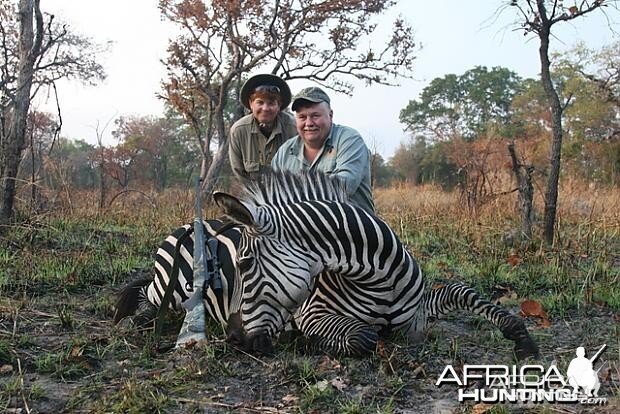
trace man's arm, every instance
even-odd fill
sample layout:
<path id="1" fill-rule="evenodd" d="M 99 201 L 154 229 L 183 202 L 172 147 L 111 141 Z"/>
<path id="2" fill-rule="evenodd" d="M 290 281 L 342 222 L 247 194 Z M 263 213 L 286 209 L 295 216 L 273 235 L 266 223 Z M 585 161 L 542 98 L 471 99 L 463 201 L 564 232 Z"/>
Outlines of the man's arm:
<path id="1" fill-rule="evenodd" d="M 352 136 L 344 138 L 338 150 L 335 169 L 330 173 L 342 180 L 345 184 L 348 195 L 354 194 L 358 189 L 370 166 L 369 152 L 361 136 L 357 134 Z"/>
<path id="2" fill-rule="evenodd" d="M 271 168 L 274 170 L 284 170 L 286 169 L 285 162 L 286 151 L 288 151 L 284 148 L 288 146 L 286 145 L 282 145 L 276 152 L 276 153 L 272 159 L 271 164 Z"/>
<path id="3" fill-rule="evenodd" d="M 229 156 L 232 172 L 239 178 L 246 176 L 242 155 L 241 144 L 240 145 L 241 138 L 238 129 L 233 126 L 230 131 L 229 146 Z"/>

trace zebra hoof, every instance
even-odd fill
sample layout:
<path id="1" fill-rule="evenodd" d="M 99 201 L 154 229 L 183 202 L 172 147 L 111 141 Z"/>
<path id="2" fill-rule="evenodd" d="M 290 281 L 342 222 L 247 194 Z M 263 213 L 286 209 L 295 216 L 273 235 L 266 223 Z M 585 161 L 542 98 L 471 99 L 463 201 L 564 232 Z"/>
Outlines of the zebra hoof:
<path id="1" fill-rule="evenodd" d="M 253 336 L 247 337 L 247 350 L 250 352 L 262 355 L 273 355 L 274 351 L 273 346 L 271 339 L 268 334 L 264 333 L 260 333 Z"/>
<path id="2" fill-rule="evenodd" d="M 364 356 L 373 353 L 376 349 L 379 336 L 376 330 L 370 326 L 365 326 L 364 328 L 360 329 L 348 338 L 347 348 L 348 348 L 346 353 L 353 356 Z"/>
<path id="3" fill-rule="evenodd" d="M 503 327 L 502 331 L 504 338 L 515 341 L 514 352 L 518 360 L 522 360 L 532 356 L 537 358 L 539 355 L 539 350 L 537 344 L 530 336 L 522 319 L 516 317 L 512 317 L 507 325 Z"/>
<path id="4" fill-rule="evenodd" d="M 519 360 L 523 360 L 529 357 L 533 357 L 537 358 L 539 355 L 539 349 L 535 341 L 526 333 L 525 335 L 515 340 L 514 352 L 517 359 Z"/>

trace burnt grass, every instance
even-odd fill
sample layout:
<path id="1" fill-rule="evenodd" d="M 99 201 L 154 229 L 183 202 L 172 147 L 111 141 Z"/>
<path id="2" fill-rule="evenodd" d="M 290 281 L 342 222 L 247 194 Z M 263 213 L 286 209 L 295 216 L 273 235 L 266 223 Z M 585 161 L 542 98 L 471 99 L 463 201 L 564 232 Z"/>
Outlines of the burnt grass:
<path id="1" fill-rule="evenodd" d="M 508 404 L 486 405 L 457 402 L 457 386 L 436 387 L 435 383 L 446 365 L 451 364 L 459 371 L 464 364 L 515 364 L 511 342 L 502 338 L 501 333 L 484 320 L 467 314 L 458 314 L 432 323 L 423 342 L 414 344 L 397 334 L 381 339 L 373 356 L 354 358 L 308 352 L 297 343 L 277 343 L 274 356 L 249 355 L 226 343 L 221 327 L 211 324 L 207 327 L 209 339 L 177 350 L 170 349 L 180 325 L 181 315 L 169 314 L 162 338 L 155 338 L 152 329 L 137 330 L 128 320 L 114 327 L 112 322 L 115 294 L 130 280 L 149 273 L 153 250 L 159 239 L 153 236 L 153 246 L 134 243 L 135 235 L 125 229 L 100 232 L 87 230 L 88 247 L 79 237 L 72 241 L 63 240 L 56 234 L 4 237 L 1 242 L 3 252 L 0 306 L 0 413 L 228 413 L 425 413 L 618 412 L 619 379 L 619 314 L 616 306 L 594 302 L 581 306 L 568 306 L 561 312 L 549 312 L 550 327 L 542 326 L 540 318 L 527 318 L 526 323 L 540 347 L 541 357 L 527 362 L 547 366 L 553 362 L 564 372 L 578 345 L 592 352 L 604 344 L 608 346 L 596 365 L 601 367 L 601 395 L 608 398 L 608 405 L 594 407 L 560 404 Z M 47 255 L 75 258 L 76 252 L 81 262 L 66 272 L 69 278 L 64 281 L 38 279 L 29 264 Z M 124 259 L 126 249 L 139 250 L 139 259 L 112 272 L 101 270 L 106 266 L 116 266 L 112 258 Z M 505 301 L 505 306 L 513 313 L 519 313 L 519 300 Z M 107 258 L 93 263 L 86 259 L 105 249 Z M 501 297 L 502 291 L 481 288 L 487 296 Z"/>

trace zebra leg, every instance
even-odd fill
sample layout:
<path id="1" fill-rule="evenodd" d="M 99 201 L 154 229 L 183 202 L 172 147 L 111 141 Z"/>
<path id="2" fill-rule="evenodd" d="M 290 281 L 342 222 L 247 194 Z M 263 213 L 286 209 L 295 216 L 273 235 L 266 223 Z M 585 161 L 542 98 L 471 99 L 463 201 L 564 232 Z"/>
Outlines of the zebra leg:
<path id="1" fill-rule="evenodd" d="M 151 303 L 148 299 L 146 292 L 147 287 L 153 282 L 152 276 L 146 276 L 135 280 L 131 282 L 119 292 L 116 305 L 115 304 L 114 324 L 118 324 L 123 319 L 129 316 L 135 315 L 132 319 L 134 325 L 141 327 L 145 327 L 154 321 L 157 313 L 157 307 Z"/>
<path id="2" fill-rule="evenodd" d="M 499 328 L 505 338 L 515 341 L 514 351 L 517 359 L 523 359 L 529 356 L 538 356 L 538 346 L 530 336 L 523 321 L 520 317 L 511 314 L 504 309 L 493 304 L 479 295 L 475 290 L 461 283 L 452 283 L 425 292 L 424 299 L 425 312 L 427 317 L 432 316 L 440 317 L 454 310 L 467 310 L 483 317 Z"/>
<path id="3" fill-rule="evenodd" d="M 305 338 L 310 348 L 336 354 L 351 356 L 361 356 L 366 355 L 375 351 L 378 338 L 378 333 L 375 328 L 363 322 L 359 321 L 347 316 L 328 313 L 317 314 L 317 312 L 306 316 L 298 325 Z"/>

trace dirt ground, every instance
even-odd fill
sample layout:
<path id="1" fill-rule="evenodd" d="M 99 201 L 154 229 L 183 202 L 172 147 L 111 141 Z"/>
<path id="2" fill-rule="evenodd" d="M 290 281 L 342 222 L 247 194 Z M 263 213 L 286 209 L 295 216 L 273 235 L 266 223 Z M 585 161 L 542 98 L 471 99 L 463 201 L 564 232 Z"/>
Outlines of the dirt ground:
<path id="1" fill-rule="evenodd" d="M 341 358 L 325 355 L 308 355 L 290 344 L 278 345 L 274 357 L 256 357 L 231 348 L 217 331 L 208 342 L 175 351 L 156 352 L 151 334 L 137 331 L 127 324 L 114 327 L 111 320 L 115 290 L 104 285 L 89 291 L 47 295 L 31 298 L 4 298 L 0 300 L 0 411 L 8 413 L 116 412 L 219 413 L 233 412 L 250 413 L 328 412 L 359 413 L 502 413 L 506 412 L 619 413 L 619 315 L 601 307 L 593 307 L 559 319 L 551 318 L 551 327 L 539 327 L 534 319 L 527 322 L 540 347 L 541 358 L 533 362 L 547 366 L 554 361 L 563 373 L 577 346 L 584 346 L 589 351 L 608 345 L 595 367 L 600 367 L 601 395 L 608 398 L 606 406 L 586 406 L 571 404 L 536 404 L 488 405 L 457 402 L 457 386 L 436 387 L 435 383 L 447 363 L 459 368 L 464 364 L 513 364 L 511 344 L 488 324 L 474 317 L 460 315 L 433 324 L 424 344 L 408 344 L 398 336 L 381 341 L 375 355 L 365 358 Z M 172 325 L 161 342 L 174 341 L 176 327 Z"/>

